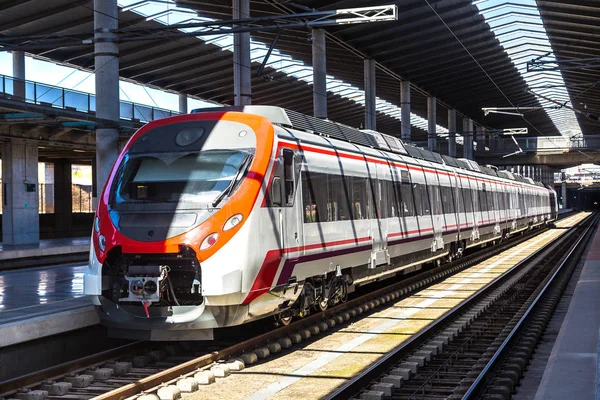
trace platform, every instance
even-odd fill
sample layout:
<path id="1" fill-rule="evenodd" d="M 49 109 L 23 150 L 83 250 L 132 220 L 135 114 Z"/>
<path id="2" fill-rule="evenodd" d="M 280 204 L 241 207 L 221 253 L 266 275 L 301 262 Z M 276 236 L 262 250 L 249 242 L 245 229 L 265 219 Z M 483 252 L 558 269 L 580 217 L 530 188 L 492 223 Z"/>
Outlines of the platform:
<path id="1" fill-rule="evenodd" d="M 83 273 L 87 265 L 83 264 L 64 265 L 7 271 L 0 272 L 0 348 L 11 345 L 97 324 L 98 319 L 89 298 L 83 295 Z"/>
<path id="2" fill-rule="evenodd" d="M 0 243 L 0 271 L 9 270 L 19 268 L 25 268 L 70 262 L 81 262 L 87 259 L 87 255 L 89 252 L 90 237 L 79 237 L 77 238 L 68 238 L 41 240 L 39 244 L 31 245 L 11 245 Z"/>
<path id="3" fill-rule="evenodd" d="M 589 251 L 570 304 L 549 358 L 547 366 L 535 397 L 536 400 L 569 399 L 600 399 L 600 380 L 598 364 L 600 349 L 599 333 L 600 325 L 600 229 L 598 229 L 588 247 Z"/>

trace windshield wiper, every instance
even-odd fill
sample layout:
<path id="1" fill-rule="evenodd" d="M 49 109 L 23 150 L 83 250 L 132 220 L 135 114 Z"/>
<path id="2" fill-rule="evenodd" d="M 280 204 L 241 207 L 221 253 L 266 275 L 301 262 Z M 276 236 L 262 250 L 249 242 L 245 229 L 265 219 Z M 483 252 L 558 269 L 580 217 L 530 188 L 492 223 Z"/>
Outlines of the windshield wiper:
<path id="1" fill-rule="evenodd" d="M 235 176 L 230 182 L 226 188 L 218 195 L 212 203 L 212 207 L 216 207 L 224 198 L 230 194 L 238 181 L 242 175 L 246 173 L 250 165 L 249 161 L 253 158 L 251 154 L 247 154 L 241 164 L 239 169 Z"/>

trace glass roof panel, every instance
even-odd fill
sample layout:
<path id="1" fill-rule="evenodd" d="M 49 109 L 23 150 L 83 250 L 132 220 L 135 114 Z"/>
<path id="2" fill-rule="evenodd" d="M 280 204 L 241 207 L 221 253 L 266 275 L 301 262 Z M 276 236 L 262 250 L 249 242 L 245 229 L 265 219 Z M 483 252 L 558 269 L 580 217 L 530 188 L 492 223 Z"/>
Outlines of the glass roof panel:
<path id="1" fill-rule="evenodd" d="M 527 62 L 540 57 L 546 60 L 554 60 L 555 58 L 538 9 L 535 0 L 478 0 L 473 2 L 492 30 L 509 57 L 530 88 L 534 85 L 538 88 L 531 90 L 536 94 L 540 94 L 556 101 L 570 103 L 570 99 L 560 71 L 535 71 L 527 72 Z M 581 130 L 574 112 L 564 107 L 558 109 L 556 103 L 544 99 L 538 96 L 539 102 L 555 125 L 562 136 L 569 137 L 581 134 Z M 552 84 L 552 88 L 544 89 L 538 87 Z"/>
<path id="2" fill-rule="evenodd" d="M 200 16 L 193 10 L 177 6 L 172 0 L 150 0 L 146 1 L 132 0 L 118 0 L 118 6 L 137 13 L 148 19 L 154 20 L 166 25 L 199 22 L 212 22 L 216 20 Z M 268 66 L 311 85 L 313 83 L 312 66 L 293 59 L 290 55 L 284 54 L 274 47 L 269 60 Z M 327 90 L 363 106 L 365 105 L 365 95 L 363 90 L 327 74 Z M 202 36 L 211 28 L 181 28 L 182 32 L 196 32 L 204 42 L 218 46 L 223 50 L 232 51 L 233 47 L 233 34 L 228 34 L 217 36 Z M 400 121 L 400 106 L 376 97 L 376 110 Z M 251 38 L 251 57 L 260 62 L 260 56 L 268 51 L 268 46 Z M 411 112 L 411 125 L 427 130 L 427 120 Z M 448 133 L 448 129 L 436 124 L 437 133 Z"/>

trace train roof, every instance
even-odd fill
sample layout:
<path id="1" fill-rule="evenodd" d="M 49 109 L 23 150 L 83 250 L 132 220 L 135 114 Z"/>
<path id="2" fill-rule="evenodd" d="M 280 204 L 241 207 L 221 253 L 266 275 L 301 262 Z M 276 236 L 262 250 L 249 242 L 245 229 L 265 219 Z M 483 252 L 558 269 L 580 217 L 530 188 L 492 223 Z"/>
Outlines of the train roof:
<path id="1" fill-rule="evenodd" d="M 481 166 L 475 161 L 462 158 L 456 158 L 441 154 L 405 143 L 396 137 L 371 130 L 361 130 L 336 122 L 307 115 L 291 110 L 275 106 L 251 105 L 245 106 L 237 106 L 206 108 L 194 109 L 192 113 L 223 111 L 233 111 L 250 113 L 263 116 L 270 120 L 273 124 L 343 141 L 403 155 L 407 155 L 413 158 L 481 173 L 502 178 L 544 187 L 544 184 L 508 171 L 501 171 L 495 166 Z"/>

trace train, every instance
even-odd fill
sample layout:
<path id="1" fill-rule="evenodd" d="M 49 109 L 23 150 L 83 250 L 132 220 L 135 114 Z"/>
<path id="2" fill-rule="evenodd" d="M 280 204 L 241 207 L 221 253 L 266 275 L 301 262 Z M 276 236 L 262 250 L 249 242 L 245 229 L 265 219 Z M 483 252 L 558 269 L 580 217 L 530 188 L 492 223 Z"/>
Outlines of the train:
<path id="1" fill-rule="evenodd" d="M 390 135 L 355 128 L 278 107 L 256 105 L 195 110 L 189 114 L 160 119 L 144 125 L 127 142 L 116 161 L 100 197 L 92 231 L 89 265 L 84 274 L 84 292 L 92 297 L 102 323 L 111 336 L 151 340 L 213 340 L 216 329 L 262 320 L 284 325 L 290 321 L 344 302 L 357 287 L 396 277 L 429 265 L 437 265 L 460 258 L 467 248 L 496 243 L 512 235 L 552 222 L 557 218 L 557 197 L 554 190 L 528 178 L 466 159 L 458 159 L 413 146 Z"/>

